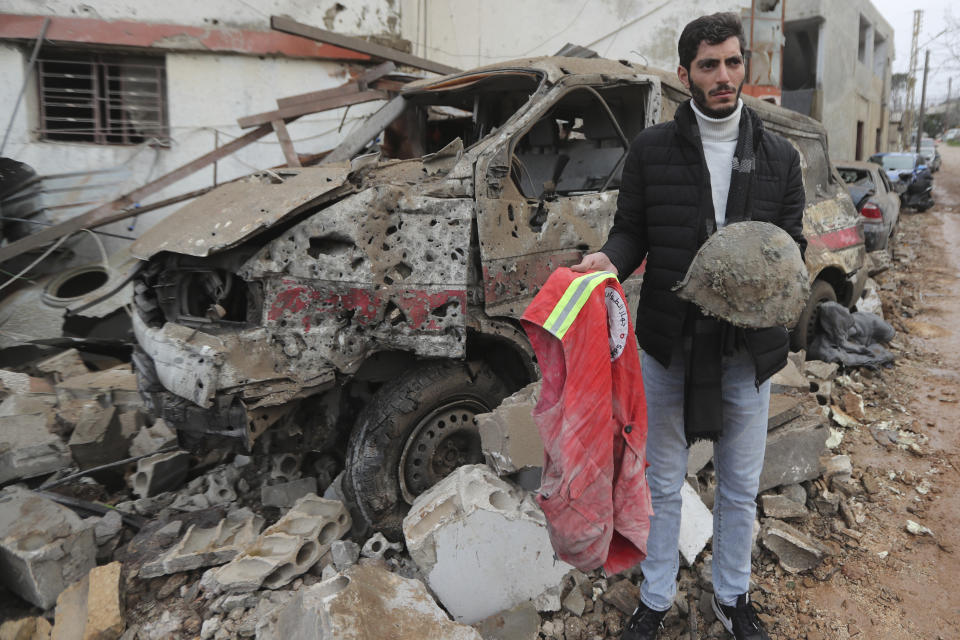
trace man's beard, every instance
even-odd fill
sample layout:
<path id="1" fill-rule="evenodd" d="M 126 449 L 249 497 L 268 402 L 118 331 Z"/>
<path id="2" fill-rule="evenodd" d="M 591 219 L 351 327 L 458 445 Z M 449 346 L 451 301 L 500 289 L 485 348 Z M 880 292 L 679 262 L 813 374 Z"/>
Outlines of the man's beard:
<path id="1" fill-rule="evenodd" d="M 691 78 L 689 89 L 693 100 L 702 114 L 715 119 L 722 119 L 732 114 L 736 110 L 741 94 L 743 84 L 736 88 L 736 99 L 732 106 L 717 110 L 711 109 L 706 106 L 707 95 Z M 733 85 L 724 85 L 717 90 L 733 90 Z"/>

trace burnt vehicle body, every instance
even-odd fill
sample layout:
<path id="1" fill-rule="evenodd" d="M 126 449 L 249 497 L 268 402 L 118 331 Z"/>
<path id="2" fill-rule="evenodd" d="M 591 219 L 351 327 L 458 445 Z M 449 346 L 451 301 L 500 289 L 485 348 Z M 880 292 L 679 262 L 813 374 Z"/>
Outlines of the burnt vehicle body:
<path id="1" fill-rule="evenodd" d="M 602 246 L 612 223 L 622 168 L 629 142 L 644 128 L 671 116 L 686 94 L 675 78 L 643 67 L 603 59 L 541 58 L 516 61 L 411 84 L 388 106 L 379 152 L 317 167 L 282 170 L 222 186 L 169 217 L 134 244 L 132 254 L 145 261 L 136 278 L 134 329 L 139 343 L 134 359 L 142 393 L 154 412 L 180 431 L 183 442 L 197 446 L 226 436 L 248 448 L 320 450 L 345 467 L 344 490 L 357 515 L 376 528 L 395 534 L 411 500 L 458 465 L 483 461 L 474 415 L 493 409 L 503 398 L 540 375 L 517 319 L 551 272 Z M 863 239 L 853 206 L 826 158 L 824 129 L 813 121 L 752 100 L 770 128 L 788 136 L 801 151 L 809 206 L 805 222 L 811 276 L 829 283 L 837 298 L 853 305 L 862 287 Z M 626 292 L 638 291 L 639 274 L 625 281 Z"/>
<path id="2" fill-rule="evenodd" d="M 900 197 L 880 166 L 872 162 L 842 161 L 837 163 L 837 168 L 860 215 L 863 222 L 866 248 L 868 252 L 880 250 L 891 250 L 899 223 L 900 205 Z"/>

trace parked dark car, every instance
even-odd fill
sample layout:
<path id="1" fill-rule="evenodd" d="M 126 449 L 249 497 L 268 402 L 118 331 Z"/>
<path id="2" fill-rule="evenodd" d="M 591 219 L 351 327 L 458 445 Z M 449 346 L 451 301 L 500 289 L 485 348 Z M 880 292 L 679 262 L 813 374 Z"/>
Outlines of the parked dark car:
<path id="1" fill-rule="evenodd" d="M 837 166 L 838 172 L 847 185 L 847 189 L 862 219 L 867 251 L 890 250 L 899 221 L 901 203 L 899 195 L 880 166 L 872 162 L 840 161 Z"/>
<path id="2" fill-rule="evenodd" d="M 891 152 L 875 154 L 870 157 L 869 161 L 879 165 L 883 168 L 901 199 L 901 207 L 911 207 L 922 213 L 934 205 L 932 194 L 933 177 L 931 172 L 924 162 L 923 155 L 911 152 Z"/>

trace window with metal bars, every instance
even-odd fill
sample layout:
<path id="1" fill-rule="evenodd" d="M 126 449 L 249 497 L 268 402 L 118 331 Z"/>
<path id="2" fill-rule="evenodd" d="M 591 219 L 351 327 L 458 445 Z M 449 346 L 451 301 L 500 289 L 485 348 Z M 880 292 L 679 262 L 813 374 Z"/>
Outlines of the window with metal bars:
<path id="1" fill-rule="evenodd" d="M 164 57 L 135 57 L 119 53 L 95 53 L 57 50 L 41 52 L 37 63 L 40 114 L 40 137 L 47 140 L 86 142 L 123 145 L 138 144 L 152 139 L 161 145 L 168 145 L 165 63 Z"/>

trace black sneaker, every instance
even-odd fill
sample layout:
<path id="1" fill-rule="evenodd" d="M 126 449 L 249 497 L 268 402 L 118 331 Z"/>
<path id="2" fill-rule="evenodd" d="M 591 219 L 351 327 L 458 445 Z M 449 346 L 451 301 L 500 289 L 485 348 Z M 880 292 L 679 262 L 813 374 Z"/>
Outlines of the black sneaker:
<path id="1" fill-rule="evenodd" d="M 659 630 L 663 628 L 662 621 L 668 611 L 657 611 L 648 607 L 642 602 L 640 602 L 627 624 L 621 637 L 621 640 L 656 640 Z"/>
<path id="2" fill-rule="evenodd" d="M 750 602 L 748 594 L 741 594 L 737 599 L 735 606 L 727 606 L 720 603 L 714 593 L 712 601 L 713 609 L 717 617 L 724 627 L 733 635 L 736 640 L 771 640 L 758 617 L 754 605 Z"/>

